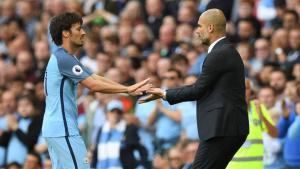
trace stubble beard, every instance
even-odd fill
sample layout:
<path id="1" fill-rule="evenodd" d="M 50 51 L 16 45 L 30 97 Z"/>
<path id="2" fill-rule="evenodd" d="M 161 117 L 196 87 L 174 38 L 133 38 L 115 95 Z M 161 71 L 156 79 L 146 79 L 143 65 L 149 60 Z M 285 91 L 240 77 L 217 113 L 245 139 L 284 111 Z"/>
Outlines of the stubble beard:
<path id="1" fill-rule="evenodd" d="M 202 44 L 206 45 L 210 45 L 209 39 L 207 38 L 203 38 L 205 37 L 201 38 L 201 40 Z"/>

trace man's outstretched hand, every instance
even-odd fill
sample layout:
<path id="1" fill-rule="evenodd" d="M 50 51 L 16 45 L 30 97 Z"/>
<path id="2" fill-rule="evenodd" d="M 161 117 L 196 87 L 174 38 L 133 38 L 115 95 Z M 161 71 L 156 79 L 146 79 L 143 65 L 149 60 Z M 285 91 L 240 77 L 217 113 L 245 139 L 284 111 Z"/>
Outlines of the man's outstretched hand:
<path id="1" fill-rule="evenodd" d="M 151 85 L 153 84 L 149 84 L 150 78 L 149 78 L 147 79 L 146 79 L 140 82 L 130 86 L 127 88 L 128 94 L 134 96 L 142 95 L 143 93 L 147 91 L 154 86 Z"/>
<path id="2" fill-rule="evenodd" d="M 138 102 L 139 104 L 148 102 L 154 100 L 162 98 L 166 99 L 164 98 L 167 96 L 165 96 L 164 92 L 165 91 L 159 88 L 151 88 L 146 92 L 150 95 L 148 95 L 140 99 L 139 100 Z"/>

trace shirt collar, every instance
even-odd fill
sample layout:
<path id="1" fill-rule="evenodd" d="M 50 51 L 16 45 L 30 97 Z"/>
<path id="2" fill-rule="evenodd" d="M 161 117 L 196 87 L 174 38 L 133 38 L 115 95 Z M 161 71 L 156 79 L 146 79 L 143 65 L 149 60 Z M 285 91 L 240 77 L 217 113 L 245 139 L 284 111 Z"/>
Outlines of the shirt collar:
<path id="1" fill-rule="evenodd" d="M 220 38 L 215 41 L 210 45 L 208 49 L 208 52 L 209 54 L 215 45 L 217 43 L 221 40 L 225 38 L 225 36 L 224 36 Z"/>

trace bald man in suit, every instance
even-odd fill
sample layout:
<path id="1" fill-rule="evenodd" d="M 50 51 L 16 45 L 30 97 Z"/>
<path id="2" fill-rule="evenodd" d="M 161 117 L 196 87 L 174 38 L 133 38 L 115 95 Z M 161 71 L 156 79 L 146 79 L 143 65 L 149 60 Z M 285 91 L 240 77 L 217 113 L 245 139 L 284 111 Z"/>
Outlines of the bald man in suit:
<path id="1" fill-rule="evenodd" d="M 150 94 L 139 100 L 140 104 L 146 102 L 160 98 L 167 100 L 171 104 L 187 101 L 197 101 L 197 119 L 198 133 L 201 140 L 192 168 L 197 169 L 225 169 L 227 165 L 234 155 L 244 142 L 249 132 L 247 109 L 245 98 L 245 83 L 244 66 L 241 58 L 236 49 L 230 43 L 225 36 L 226 30 L 226 19 L 222 11 L 218 9 L 211 9 L 206 11 L 199 17 L 198 26 L 196 32 L 203 44 L 209 45 L 207 56 L 203 64 L 202 72 L 194 84 L 178 88 L 165 91 L 159 88 L 153 88 L 147 91 Z"/>

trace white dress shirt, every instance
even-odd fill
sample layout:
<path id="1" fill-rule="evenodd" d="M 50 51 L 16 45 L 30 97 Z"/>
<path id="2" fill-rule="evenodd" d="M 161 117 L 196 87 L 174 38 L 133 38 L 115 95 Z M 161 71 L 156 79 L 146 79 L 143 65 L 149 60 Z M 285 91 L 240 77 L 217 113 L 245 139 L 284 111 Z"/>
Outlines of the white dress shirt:
<path id="1" fill-rule="evenodd" d="M 220 38 L 215 41 L 210 45 L 208 49 L 208 52 L 209 54 L 215 45 L 217 43 L 221 40 L 225 38 L 225 36 L 224 36 Z"/>

